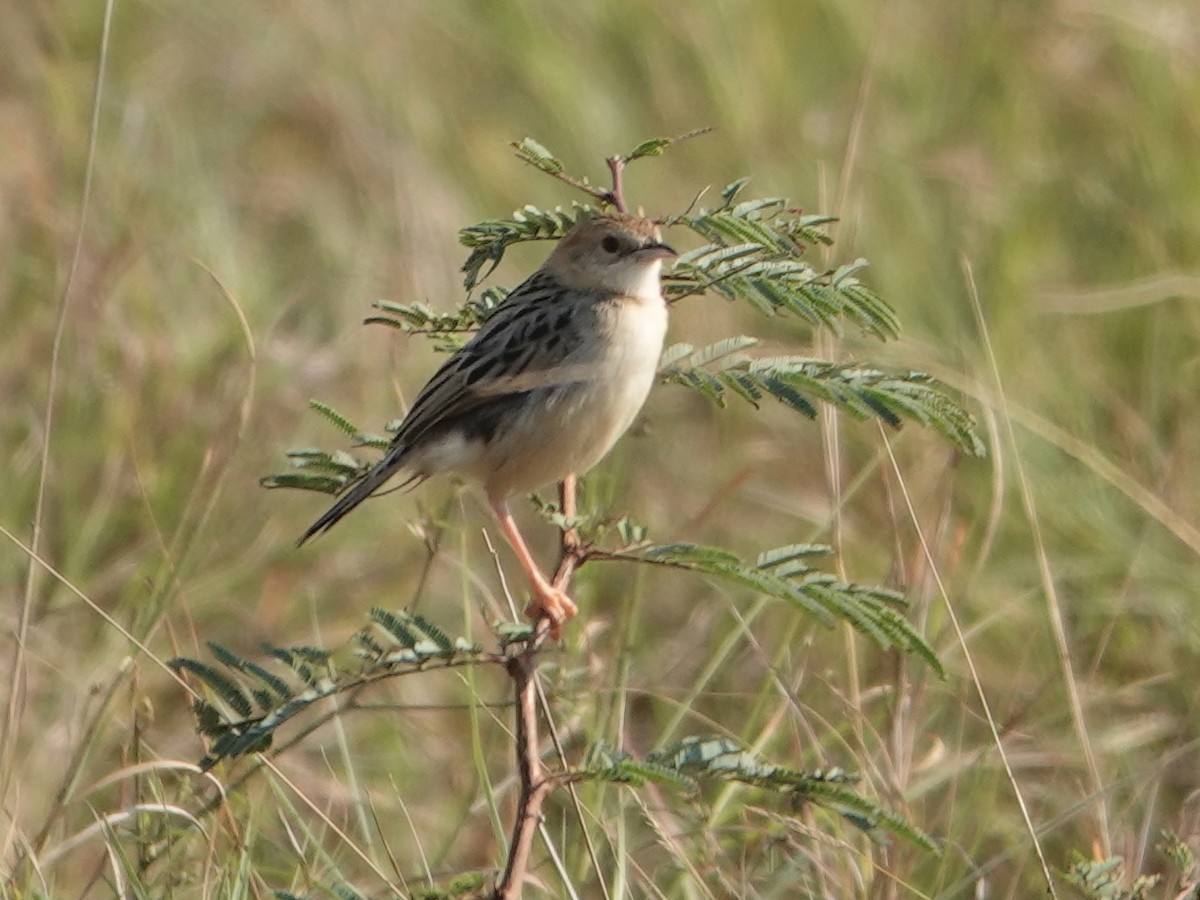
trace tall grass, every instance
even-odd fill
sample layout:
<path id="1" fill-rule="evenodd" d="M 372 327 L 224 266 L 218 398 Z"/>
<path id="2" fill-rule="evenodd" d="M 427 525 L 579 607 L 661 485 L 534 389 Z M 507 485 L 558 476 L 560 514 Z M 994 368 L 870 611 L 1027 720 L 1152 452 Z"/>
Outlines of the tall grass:
<path id="1" fill-rule="evenodd" d="M 581 830 L 598 846 L 609 896 L 1033 897 L 1046 889 L 1017 792 L 1047 862 L 1123 853 L 1133 871 L 1164 869 L 1153 847 L 1163 826 L 1194 840 L 1200 458 L 1196 303 L 1200 264 L 1200 17 L 1186 3 L 900 4 L 475 4 L 115 3 L 86 214 L 83 201 L 104 4 L 10 4 L 0 11 L 0 451 L 8 474 L 0 498 L 6 722 L 0 757 L 0 845 L 12 896 L 99 896 L 140 883 L 147 895 L 252 896 L 342 882 L 376 893 L 499 863 L 510 794 L 505 684 L 443 673 L 366 694 L 248 779 L 219 771 L 226 800 L 196 828 L 181 827 L 219 785 L 178 765 L 200 757 L 184 690 L 156 663 L 214 640 L 251 655 L 259 642 L 338 645 L 373 604 L 417 607 L 460 632 L 483 633 L 478 604 L 503 610 L 505 554 L 493 555 L 480 499 L 447 483 L 375 503 L 311 548 L 292 545 L 320 504 L 254 487 L 285 446 L 331 440 L 305 406 L 314 395 L 371 424 L 394 418 L 435 361 L 428 348 L 358 324 L 374 299 L 423 300 L 447 310 L 461 298 L 455 228 L 530 201 L 549 206 L 568 197 L 509 156 L 508 141 L 532 135 L 599 179 L 603 154 L 710 123 L 720 130 L 630 171 L 629 195 L 656 214 L 682 210 L 699 189 L 751 173 L 758 189 L 840 217 L 832 260 L 869 257 L 868 281 L 897 307 L 908 331 L 884 359 L 937 374 L 972 398 L 992 440 L 988 462 L 956 461 L 938 439 L 911 427 L 893 436 L 847 421 L 810 426 L 780 412 L 715 411 L 682 392 L 658 390 L 639 429 L 587 483 L 588 500 L 647 522 L 656 536 L 725 544 L 747 554 L 791 540 L 836 540 L 847 576 L 902 585 L 952 674 L 949 680 L 742 594 L 678 575 L 596 567 L 578 588 L 583 610 L 549 679 L 568 751 L 600 739 L 641 752 L 683 733 L 722 732 L 797 766 L 840 765 L 946 845 L 940 859 L 900 844 L 883 849 L 822 818 L 786 817 L 745 790 L 690 804 L 668 795 L 592 787 L 552 808 L 539 872 L 547 896 L 598 895 Z M 710 303 L 677 309 L 671 335 L 695 344 L 737 328 L 782 343 L 815 339 L 801 330 Z M 880 353 L 851 336 L 822 348 L 849 358 Z M 498 279 L 511 285 L 537 252 L 506 262 Z M 951 604 L 978 676 L 974 684 L 946 605 Z M 980 709 L 987 697 L 1012 777 Z M 139 651 L 101 612 L 144 643 Z"/>

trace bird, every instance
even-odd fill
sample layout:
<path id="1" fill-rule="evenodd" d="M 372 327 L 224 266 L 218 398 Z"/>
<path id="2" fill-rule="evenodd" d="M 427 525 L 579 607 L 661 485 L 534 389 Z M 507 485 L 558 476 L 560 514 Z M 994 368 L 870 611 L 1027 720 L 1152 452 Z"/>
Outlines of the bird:
<path id="1" fill-rule="evenodd" d="M 545 618 L 553 635 L 578 611 L 572 599 L 540 570 L 512 516 L 508 500 L 548 484 L 578 477 L 596 465 L 635 421 L 654 382 L 669 320 L 661 284 L 662 265 L 678 255 L 663 239 L 658 224 L 644 216 L 615 212 L 595 215 L 567 229 L 542 266 L 512 291 L 483 322 L 474 336 L 451 355 L 422 388 L 394 434 L 386 454 L 302 535 L 299 545 L 330 528 L 399 473 L 407 477 L 400 487 L 413 486 L 442 473 L 457 473 L 481 484 L 496 519 L 530 583 L 531 597 L 524 614 L 537 626 Z"/>

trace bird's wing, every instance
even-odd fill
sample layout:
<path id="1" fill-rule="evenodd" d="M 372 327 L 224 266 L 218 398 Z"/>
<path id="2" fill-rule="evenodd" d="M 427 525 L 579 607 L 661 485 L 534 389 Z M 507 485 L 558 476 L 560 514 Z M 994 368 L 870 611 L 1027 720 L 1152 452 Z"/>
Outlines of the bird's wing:
<path id="1" fill-rule="evenodd" d="M 594 362 L 588 358 L 586 336 L 591 323 L 571 322 L 574 317 L 592 314 L 592 305 L 566 298 L 567 290 L 547 274 L 539 271 L 513 291 L 485 322 L 475 336 L 448 359 L 421 390 L 394 437 L 394 445 L 412 447 L 439 426 L 490 401 L 539 388 L 587 380 L 594 370 Z"/>

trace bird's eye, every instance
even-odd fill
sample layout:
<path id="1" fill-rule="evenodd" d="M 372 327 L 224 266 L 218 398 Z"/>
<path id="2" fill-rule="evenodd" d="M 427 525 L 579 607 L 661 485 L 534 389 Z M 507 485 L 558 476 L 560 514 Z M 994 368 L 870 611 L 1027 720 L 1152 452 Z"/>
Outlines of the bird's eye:
<path id="1" fill-rule="evenodd" d="M 601 244 L 603 250 L 611 254 L 618 251 L 620 244 L 619 240 L 614 235 L 609 235 L 604 237 Z"/>

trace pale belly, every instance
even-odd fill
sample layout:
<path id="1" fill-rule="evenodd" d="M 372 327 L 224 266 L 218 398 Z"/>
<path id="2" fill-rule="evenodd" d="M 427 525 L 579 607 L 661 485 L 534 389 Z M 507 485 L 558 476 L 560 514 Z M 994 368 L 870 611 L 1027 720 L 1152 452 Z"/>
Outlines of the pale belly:
<path id="1" fill-rule="evenodd" d="M 609 324 L 612 330 L 606 353 L 589 363 L 593 375 L 586 381 L 536 391 L 520 411 L 486 443 L 462 447 L 463 456 L 453 468 L 480 480 L 491 497 L 505 497 L 527 492 L 562 479 L 569 474 L 584 474 L 604 457 L 637 417 L 655 380 L 667 324 L 666 306 L 656 296 L 653 303 L 629 301 Z"/>

